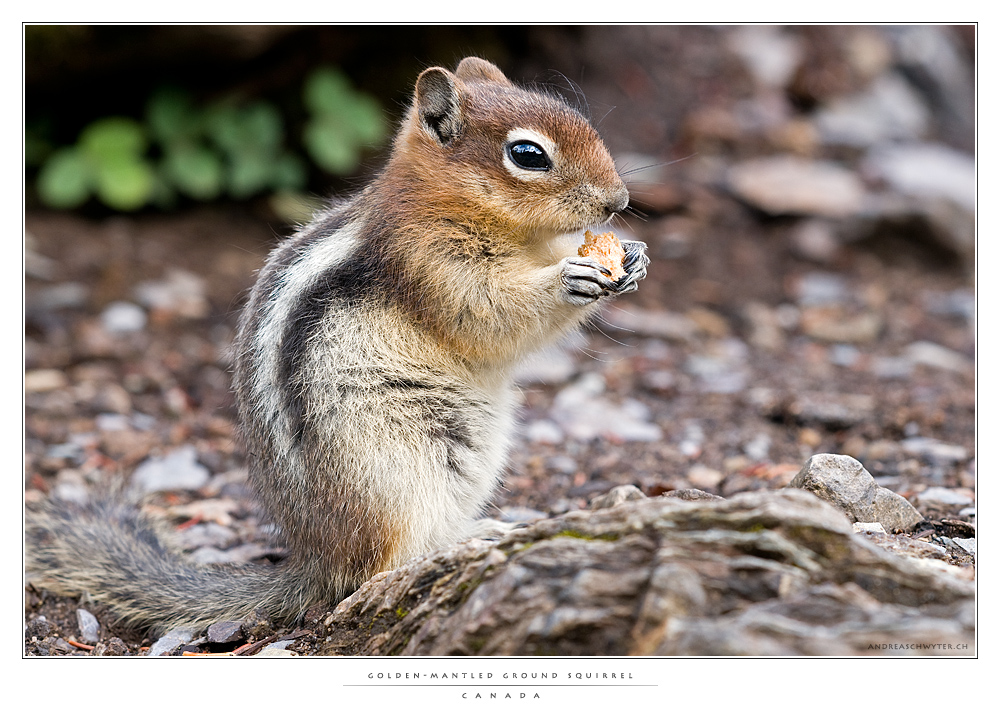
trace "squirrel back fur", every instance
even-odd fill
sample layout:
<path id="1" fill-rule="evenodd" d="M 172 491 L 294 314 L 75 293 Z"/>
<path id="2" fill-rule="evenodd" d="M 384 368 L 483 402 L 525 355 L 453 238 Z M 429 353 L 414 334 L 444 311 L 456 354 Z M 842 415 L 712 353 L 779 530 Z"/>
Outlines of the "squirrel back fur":
<path id="1" fill-rule="evenodd" d="M 262 608 L 278 619 L 290 619 L 318 601 L 336 602 L 375 574 L 395 567 L 407 559 L 471 535 L 502 474 L 513 426 L 515 398 L 510 378 L 518 361 L 584 322 L 602 297 L 635 290 L 648 262 L 639 243 L 626 243 L 625 278 L 612 282 L 595 262 L 575 255 L 582 229 L 605 222 L 626 207 L 629 195 L 605 146 L 589 122 L 559 98 L 513 85 L 495 65 L 467 57 L 454 72 L 432 67 L 418 77 L 412 105 L 397 134 L 385 169 L 356 196 L 332 206 L 271 252 L 242 313 L 236 341 L 234 386 L 253 490 L 280 530 L 290 558 L 280 566 L 192 566 L 167 549 L 153 525 L 129 506 L 98 500 L 79 510 L 50 508 L 28 514 L 27 569 L 32 582 L 65 593 L 88 593 L 126 619 L 145 626 L 201 625 Z"/>

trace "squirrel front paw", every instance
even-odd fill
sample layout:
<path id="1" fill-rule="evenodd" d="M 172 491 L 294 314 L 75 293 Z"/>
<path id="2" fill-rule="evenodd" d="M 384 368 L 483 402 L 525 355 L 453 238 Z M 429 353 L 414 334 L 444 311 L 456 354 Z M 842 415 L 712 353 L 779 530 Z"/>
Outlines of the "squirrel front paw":
<path id="1" fill-rule="evenodd" d="M 626 274 L 616 282 L 617 286 L 613 292 L 617 293 L 629 293 L 637 290 L 639 281 L 645 278 L 650 260 L 646 254 L 647 245 L 641 241 L 621 240 L 621 244 L 626 253 L 623 262 L 623 267 Z"/>
<path id="2" fill-rule="evenodd" d="M 575 256 L 566 258 L 561 263 L 561 279 L 570 303 L 577 305 L 586 305 L 592 303 L 605 296 L 633 292 L 637 290 L 639 281 L 646 277 L 649 259 L 645 252 L 647 245 L 640 241 L 620 241 L 626 253 L 622 264 L 626 274 L 618 280 L 612 280 L 606 273 L 606 269 L 598 262 L 589 258 Z"/>
<path id="3" fill-rule="evenodd" d="M 596 261 L 588 258 L 574 256 L 565 258 L 561 262 L 560 277 L 566 293 L 567 300 L 574 305 L 586 305 L 617 291 L 619 282 L 613 280 L 606 274 L 603 266 Z"/>

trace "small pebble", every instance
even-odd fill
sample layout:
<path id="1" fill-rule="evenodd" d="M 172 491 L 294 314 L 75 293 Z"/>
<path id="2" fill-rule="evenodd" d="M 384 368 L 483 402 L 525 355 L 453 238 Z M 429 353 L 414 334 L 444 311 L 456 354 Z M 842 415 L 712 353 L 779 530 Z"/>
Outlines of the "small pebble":
<path id="1" fill-rule="evenodd" d="M 500 516 L 500 520 L 506 523 L 530 523 L 541 519 L 548 518 L 548 514 L 530 508 L 522 507 L 504 507 L 501 511 Z"/>
<path id="2" fill-rule="evenodd" d="M 886 532 L 881 523 L 875 522 L 869 523 L 855 522 L 853 525 L 853 529 L 855 533 L 865 532 L 872 533 L 878 533 L 885 534 Z"/>
<path id="3" fill-rule="evenodd" d="M 151 458 L 138 465 L 132 476 L 132 482 L 146 492 L 150 493 L 158 491 L 183 489 L 192 490 L 200 489 L 208 482 L 210 475 L 209 470 L 197 462 L 197 451 L 193 445 L 186 445 L 172 451 L 162 458 Z"/>
<path id="4" fill-rule="evenodd" d="M 903 451 L 910 455 L 921 457 L 934 464 L 946 464 L 965 461 L 968 457 L 965 447 L 949 444 L 932 438 L 920 437 L 905 439 L 899 443 Z"/>
<path id="5" fill-rule="evenodd" d="M 165 634 L 150 647 L 147 656 L 165 656 L 181 646 L 190 642 L 193 638 L 193 629 L 181 627 L 172 629 Z"/>
<path id="6" fill-rule="evenodd" d="M 145 326 L 147 320 L 145 311 L 140 307 L 132 303 L 121 301 L 116 301 L 109 304 L 102 313 L 100 317 L 101 323 L 104 329 L 113 334 L 126 334 L 142 330 Z"/>
<path id="7" fill-rule="evenodd" d="M 565 435 L 559 425 L 553 421 L 548 419 L 539 419 L 529 423 L 524 427 L 523 433 L 526 439 L 531 442 L 552 445 L 560 444 L 564 440 Z"/>
<path id="8" fill-rule="evenodd" d="M 69 380 L 65 373 L 56 369 L 38 369 L 25 372 L 23 381 L 24 383 L 24 391 L 27 393 L 44 393 L 66 387 L 69 383 Z"/>
<path id="9" fill-rule="evenodd" d="M 276 644 L 271 644 L 259 652 L 255 657 L 298 657 L 296 653 Z M 276 642 L 280 644 L 284 642 Z"/>
<path id="10" fill-rule="evenodd" d="M 207 630 L 207 639 L 209 643 L 220 644 L 228 644 L 237 642 L 243 638 L 243 630 L 241 621 L 219 621 L 209 626 Z"/>
<path id="11" fill-rule="evenodd" d="M 81 638 L 82 641 L 87 644 L 95 644 L 99 641 L 100 633 L 100 626 L 98 621 L 95 616 L 85 609 L 77 609 L 77 620 Z"/>
<path id="12" fill-rule="evenodd" d="M 717 470 L 713 469 L 701 464 L 696 464 L 689 469 L 687 476 L 687 480 L 695 487 L 703 490 L 717 488 L 724 477 L 723 473 Z"/>
<path id="13" fill-rule="evenodd" d="M 922 503 L 952 506 L 967 507 L 972 499 L 969 494 L 960 491 L 942 487 L 932 487 L 918 494 L 917 500 Z"/>
<path id="14" fill-rule="evenodd" d="M 977 552 L 977 539 L 973 538 L 952 538 L 951 541 L 967 552 L 975 556 Z"/>

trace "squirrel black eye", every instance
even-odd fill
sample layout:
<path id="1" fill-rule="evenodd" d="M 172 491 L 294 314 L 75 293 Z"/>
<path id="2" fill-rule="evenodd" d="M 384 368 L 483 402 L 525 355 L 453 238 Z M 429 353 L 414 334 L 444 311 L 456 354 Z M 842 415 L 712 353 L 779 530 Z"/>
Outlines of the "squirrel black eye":
<path id="1" fill-rule="evenodd" d="M 521 169 L 546 171 L 552 169 L 552 163 L 545 151 L 536 143 L 528 141 L 515 141 L 507 145 L 507 152 L 512 162 Z"/>

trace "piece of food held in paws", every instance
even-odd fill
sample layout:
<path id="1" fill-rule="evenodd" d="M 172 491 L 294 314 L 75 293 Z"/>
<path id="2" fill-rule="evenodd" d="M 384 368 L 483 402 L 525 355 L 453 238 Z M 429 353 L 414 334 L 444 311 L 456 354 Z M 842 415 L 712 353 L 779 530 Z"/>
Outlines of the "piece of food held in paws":
<path id="1" fill-rule="evenodd" d="M 625 250 L 620 242 L 613 232 L 608 232 L 600 234 L 594 234 L 589 229 L 585 233 L 585 241 L 578 249 L 578 254 L 582 257 L 588 257 L 598 262 L 608 270 L 608 274 L 612 280 L 620 280 L 626 273 L 623 265 L 626 255 Z"/>

